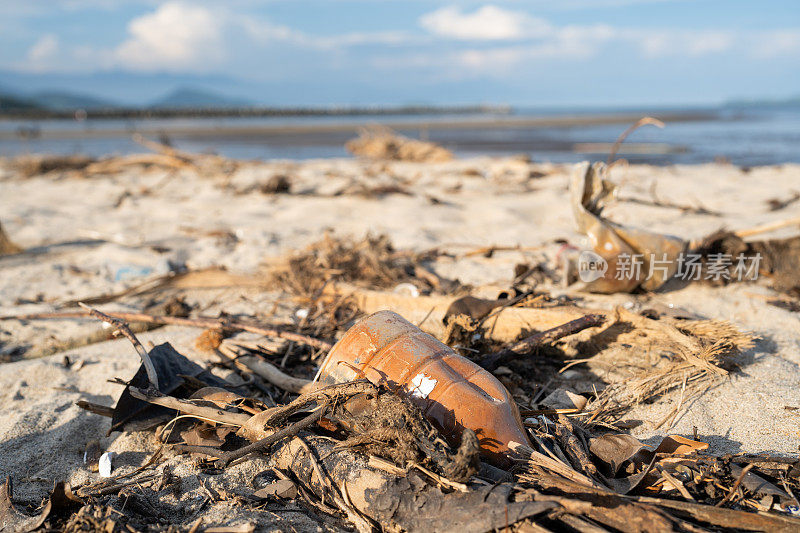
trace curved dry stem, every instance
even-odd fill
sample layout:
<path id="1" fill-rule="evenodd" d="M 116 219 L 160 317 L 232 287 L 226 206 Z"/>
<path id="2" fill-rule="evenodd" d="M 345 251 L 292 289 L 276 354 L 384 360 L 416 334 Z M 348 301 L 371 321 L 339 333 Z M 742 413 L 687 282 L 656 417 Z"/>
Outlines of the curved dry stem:
<path id="1" fill-rule="evenodd" d="M 619 148 L 626 138 L 637 129 L 645 125 L 653 125 L 662 128 L 665 126 L 663 122 L 652 117 L 647 116 L 640 119 L 635 123 L 628 127 L 617 139 L 611 149 L 607 161 L 607 165 L 610 166 L 613 162 Z"/>

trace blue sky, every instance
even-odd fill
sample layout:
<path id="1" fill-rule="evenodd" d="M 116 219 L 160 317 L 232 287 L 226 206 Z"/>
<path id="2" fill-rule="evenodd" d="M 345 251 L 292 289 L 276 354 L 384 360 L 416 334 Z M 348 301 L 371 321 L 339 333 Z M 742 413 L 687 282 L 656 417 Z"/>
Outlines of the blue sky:
<path id="1" fill-rule="evenodd" d="M 800 95 L 800 1 L 642 0 L 548 0 L 479 2 L 422 0 L 234 0 L 228 1 L 0 0 L 0 85 L 19 90 L 64 89 L 81 91 L 129 102 L 143 102 L 181 86 L 190 85 L 241 96 L 265 104 L 288 105 L 446 103 L 505 103 L 530 106 L 620 106 L 706 104 L 741 98 L 779 98 Z"/>

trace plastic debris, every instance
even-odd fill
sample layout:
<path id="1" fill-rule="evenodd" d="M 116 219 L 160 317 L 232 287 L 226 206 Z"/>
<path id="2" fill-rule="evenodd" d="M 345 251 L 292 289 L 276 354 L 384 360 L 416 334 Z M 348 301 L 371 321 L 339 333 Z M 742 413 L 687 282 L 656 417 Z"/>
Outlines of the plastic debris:
<path id="1" fill-rule="evenodd" d="M 502 384 L 490 373 L 471 361 L 457 354 L 450 348 L 391 311 L 379 311 L 363 319 L 353 326 L 331 350 L 321 366 L 316 378 L 321 385 L 342 383 L 365 377 L 374 383 L 384 384 L 391 389 L 395 389 L 419 408 L 449 441 L 458 443 L 465 428 L 472 429 L 477 434 L 482 453 L 496 463 L 506 464 L 511 442 L 525 444 L 529 443 L 514 400 Z"/>
<path id="2" fill-rule="evenodd" d="M 112 461 L 116 454 L 112 451 L 113 452 L 106 452 L 101 455 L 98 464 L 98 471 L 101 477 L 107 478 L 112 476 L 112 469 L 113 471 Z"/>
<path id="3" fill-rule="evenodd" d="M 640 286 L 647 290 L 655 290 L 672 277 L 678 269 L 678 257 L 687 247 L 687 242 L 677 237 L 620 225 L 603 217 L 602 212 L 614 190 L 614 185 L 602 178 L 607 168 L 603 163 L 586 163 L 578 164 L 571 183 L 572 208 L 578 231 L 588 237 L 592 250 L 581 253 L 579 259 L 578 272 L 585 289 L 591 292 L 608 293 L 629 292 Z M 626 269 L 626 261 L 632 261 L 634 255 L 642 261 L 637 267 L 631 263 L 632 268 Z M 622 270 L 624 275 L 618 275 Z"/>

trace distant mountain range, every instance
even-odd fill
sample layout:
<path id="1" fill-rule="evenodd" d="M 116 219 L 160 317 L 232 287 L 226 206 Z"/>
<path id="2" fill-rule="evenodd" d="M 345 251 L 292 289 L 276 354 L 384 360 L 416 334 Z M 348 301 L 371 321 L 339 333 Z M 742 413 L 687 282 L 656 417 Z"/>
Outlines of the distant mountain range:
<path id="1" fill-rule="evenodd" d="M 216 109 L 253 107 L 254 103 L 245 99 L 230 97 L 217 93 L 193 88 L 183 87 L 173 91 L 144 105 L 126 105 L 121 103 L 87 94 L 53 90 L 38 92 L 31 95 L 26 95 L 0 90 L 0 112 L 15 112 L 44 111 L 67 112 L 81 109 L 89 111 L 120 109 L 171 109 L 194 108 L 211 108 Z"/>
<path id="2" fill-rule="evenodd" d="M 0 93 L 0 113 L 6 113 L 27 112 L 40 110 L 43 108 L 34 101 L 9 94 L 4 93 Z"/>
<path id="3" fill-rule="evenodd" d="M 191 88 L 180 88 L 151 103 L 148 107 L 157 108 L 242 108 L 251 107 L 255 105 L 252 101 L 227 96 L 217 93 Z"/>
<path id="4" fill-rule="evenodd" d="M 302 80 L 278 79 L 259 81 L 215 75 L 155 72 L 103 71 L 85 73 L 29 72 L 0 69 L 0 114 L 37 117 L 70 116 L 77 108 L 95 112 L 93 116 L 154 115 L 164 116 L 166 110 L 171 110 L 174 115 L 200 111 L 207 114 L 215 111 L 222 115 L 235 107 L 244 114 L 256 109 L 272 109 L 278 112 L 285 109 L 324 110 L 372 109 L 377 112 L 389 108 L 445 109 L 452 106 L 471 108 L 477 94 L 480 101 L 492 102 L 497 94 L 512 94 L 511 100 L 524 98 L 529 88 L 518 87 L 508 80 L 455 81 L 425 86 L 412 90 L 374 80 L 355 85 L 349 80 L 340 80 L 320 85 L 316 79 Z M 707 108 L 747 109 L 779 107 L 800 108 L 800 96 L 779 100 L 738 100 L 720 104 L 708 103 Z M 447 95 L 446 104 L 439 98 L 429 99 L 430 94 Z M 610 110 L 610 106 L 589 106 L 594 110 Z M 574 111 L 575 105 L 564 107 Z M 465 100 L 464 94 L 474 95 Z"/>
<path id="5" fill-rule="evenodd" d="M 71 111 L 79 109 L 89 110 L 106 109 L 119 107 L 119 104 L 110 100 L 85 94 L 53 90 L 34 93 L 29 99 L 41 108 L 59 111 Z"/>

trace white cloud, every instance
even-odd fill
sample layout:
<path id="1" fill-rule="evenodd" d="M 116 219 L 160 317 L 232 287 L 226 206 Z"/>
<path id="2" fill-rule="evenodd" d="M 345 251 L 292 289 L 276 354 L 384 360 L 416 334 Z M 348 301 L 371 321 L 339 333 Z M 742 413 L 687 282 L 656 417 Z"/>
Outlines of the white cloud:
<path id="1" fill-rule="evenodd" d="M 702 30 L 687 30 L 667 28 L 650 30 L 613 27 L 603 24 L 558 26 L 523 12 L 510 11 L 491 5 L 485 5 L 472 12 L 465 12 L 454 6 L 442 8 L 422 16 L 419 20 L 420 25 L 438 38 L 472 42 L 471 48 L 458 51 L 452 50 L 444 63 L 455 62 L 476 73 L 485 72 L 506 73 L 513 68 L 538 59 L 555 58 L 573 59 L 588 58 L 600 55 L 608 45 L 613 44 L 633 49 L 646 58 L 654 58 L 662 56 L 693 57 L 726 52 L 742 45 L 743 38 L 730 31 Z M 788 36 L 774 43 L 773 49 L 791 48 L 793 39 Z M 478 45 L 491 41 L 514 41 L 514 45 Z"/>
<path id="2" fill-rule="evenodd" d="M 511 70 L 527 62 L 544 59 L 572 59 L 589 58 L 595 56 L 603 44 L 616 37 L 616 32 L 610 27 L 604 25 L 586 26 L 587 27 L 570 26 L 553 29 L 552 35 L 548 38 L 534 42 L 482 49 L 470 49 L 457 54 L 454 61 L 463 67 L 478 72 L 491 72 L 499 74 L 506 74 Z"/>
<path id="3" fill-rule="evenodd" d="M 240 49 L 246 47 L 250 53 L 274 43 L 284 43 L 303 48 L 326 50 L 366 44 L 399 44 L 408 41 L 409 36 L 401 32 L 374 32 L 352 33 L 329 36 L 312 36 L 282 25 L 278 25 L 259 17 L 233 12 L 222 7 L 206 7 L 197 3 L 189 4 L 180 0 L 173 0 L 159 6 L 156 10 L 134 19 L 128 25 L 129 37 L 113 51 L 114 63 L 121 67 L 151 71 L 163 70 L 178 71 L 208 71 L 217 67 L 228 58 L 228 47 Z"/>
<path id="4" fill-rule="evenodd" d="M 159 6 L 154 12 L 146 14 L 132 20 L 128 25 L 130 37 L 116 49 L 116 58 L 123 66 L 141 70 L 157 70 L 161 69 L 182 70 L 203 70 L 216 66 L 225 56 L 223 32 L 225 23 L 225 17 L 209 8 L 177 1 L 170 1 Z"/>
<path id="5" fill-rule="evenodd" d="M 208 0 L 142 0 L 155 3 L 148 12 L 127 22 L 127 33 L 118 44 L 103 48 L 87 43 L 64 43 L 54 34 L 42 35 L 24 54 L 16 54 L 12 67 L 22 70 L 55 71 L 76 71 L 112 68 L 147 71 L 200 72 L 241 72 L 269 64 L 270 72 L 279 77 L 288 70 L 309 68 L 305 62 L 336 68 L 371 65 L 382 69 L 424 71 L 436 76 L 467 77 L 514 74 L 514 69 L 532 67 L 547 60 L 581 61 L 589 58 L 639 55 L 648 60 L 676 61 L 715 54 L 733 54 L 747 61 L 800 55 L 800 28 L 743 32 L 715 29 L 616 27 L 600 24 L 559 25 L 537 17 L 530 5 L 548 6 L 543 0 L 524 4 L 528 11 L 508 9 L 489 4 L 468 8 L 453 6 L 437 9 L 420 16 L 417 28 L 372 31 L 368 28 L 346 33 L 313 34 L 278 24 L 241 7 L 250 0 L 239 0 L 225 3 Z M 72 5 L 104 5 L 108 0 L 65 0 Z M 303 62 L 282 64 L 286 57 L 304 57 Z M 648 0 L 596 0 L 608 3 L 631 3 Z"/>
<path id="6" fill-rule="evenodd" d="M 28 60 L 36 64 L 43 64 L 48 63 L 54 59 L 59 50 L 59 41 L 56 35 L 48 34 L 43 36 L 28 50 L 27 55 Z"/>
<path id="7" fill-rule="evenodd" d="M 756 39 L 751 48 L 751 52 L 754 57 L 761 59 L 766 59 L 784 55 L 789 56 L 796 56 L 800 55 L 800 29 L 794 29 L 790 30 L 781 30 L 767 33 Z"/>
<path id="8" fill-rule="evenodd" d="M 383 31 L 381 32 L 354 32 L 326 37 L 306 37 L 305 42 L 307 44 L 321 48 L 338 48 L 351 46 L 372 45 L 389 45 L 393 46 L 398 45 L 408 44 L 412 42 L 420 42 L 421 40 L 405 32 L 397 31 Z"/>
<path id="9" fill-rule="evenodd" d="M 471 13 L 462 12 L 458 7 L 453 6 L 441 8 L 420 17 L 419 22 L 422 27 L 437 36 L 462 40 L 486 41 L 519 39 L 529 35 L 547 33 L 551 27 L 543 20 L 531 17 L 525 13 L 503 9 L 493 5 L 486 5 Z"/>
<path id="10" fill-rule="evenodd" d="M 512 46 L 463 50 L 457 57 L 467 67 L 477 69 L 503 70 L 532 59 L 549 57 L 582 58 L 598 55 L 606 44 L 614 42 L 631 47 L 647 58 L 666 56 L 694 57 L 730 51 L 744 40 L 731 31 L 701 30 L 616 28 L 601 24 L 556 26 L 543 19 L 534 17 L 526 13 L 507 10 L 491 5 L 486 5 L 469 14 L 454 6 L 442 8 L 422 16 L 419 20 L 421 26 L 440 38 L 477 42 L 513 40 L 519 43 Z M 771 51 L 790 49 L 795 46 L 792 35 L 772 40 Z M 623 3 L 635 3 L 637 0 L 619 0 Z M 760 47 L 767 53 L 767 46 Z"/>
<path id="11" fill-rule="evenodd" d="M 274 41 L 288 41 L 292 40 L 299 41 L 303 39 L 302 34 L 287 27 L 273 24 L 270 22 L 253 17 L 243 16 L 236 16 L 230 15 L 229 18 L 232 26 L 240 28 L 248 38 L 257 43 L 264 44 Z"/>
<path id="12" fill-rule="evenodd" d="M 717 53 L 725 52 L 733 48 L 737 43 L 736 37 L 732 32 L 704 30 L 694 30 L 690 31 L 680 30 L 630 30 L 621 32 L 626 39 L 635 43 L 645 57 L 653 58 L 664 56 L 687 56 L 694 57 Z"/>

